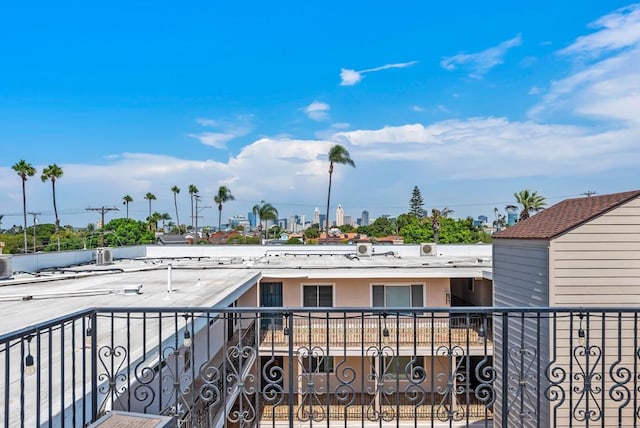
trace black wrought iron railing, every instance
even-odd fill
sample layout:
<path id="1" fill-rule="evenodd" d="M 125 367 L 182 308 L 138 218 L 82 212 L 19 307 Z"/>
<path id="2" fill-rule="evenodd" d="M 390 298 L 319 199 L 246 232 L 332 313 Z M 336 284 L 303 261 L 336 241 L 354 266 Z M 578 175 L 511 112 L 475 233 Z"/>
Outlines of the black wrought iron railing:
<path id="1" fill-rule="evenodd" d="M 99 308 L 79 312 L 0 336 L 0 427 L 46 426 L 83 427 L 112 410 L 172 416 L 180 427 L 255 426 L 305 426 L 320 422 L 347 426 L 353 423 L 363 426 L 402 422 L 420 426 L 435 426 L 444 423 L 489 426 L 640 426 L 640 375 L 639 310 L 628 309 L 466 308 L 445 309 L 407 308 Z"/>

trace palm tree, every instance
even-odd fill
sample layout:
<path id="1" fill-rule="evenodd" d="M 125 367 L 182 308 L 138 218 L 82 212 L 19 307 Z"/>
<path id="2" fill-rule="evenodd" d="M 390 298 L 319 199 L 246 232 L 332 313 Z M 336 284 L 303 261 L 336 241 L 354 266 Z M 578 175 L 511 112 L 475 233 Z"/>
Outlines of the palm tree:
<path id="1" fill-rule="evenodd" d="M 162 220 L 162 216 L 161 214 L 157 212 L 153 212 L 153 214 L 150 214 L 148 218 L 147 217 L 147 221 L 149 224 L 149 229 L 153 231 L 157 231 L 157 227 L 158 221 Z"/>
<path id="2" fill-rule="evenodd" d="M 178 226 L 178 230 L 180 226 L 178 211 L 177 202 L 177 194 L 181 193 L 180 192 L 180 188 L 178 186 L 174 186 L 170 189 L 173 193 L 175 210 L 176 215 L 176 219 Z"/>
<path id="3" fill-rule="evenodd" d="M 434 243 L 438 243 L 439 231 L 441 226 L 440 221 L 440 219 L 441 215 L 440 210 L 434 208 L 433 210 L 432 208 L 432 227 L 434 239 Z"/>
<path id="4" fill-rule="evenodd" d="M 332 179 L 332 175 L 334 168 L 334 164 L 351 165 L 349 166 L 355 167 L 355 164 L 346 148 L 339 144 L 335 144 L 337 145 L 332 146 L 328 154 L 329 162 L 330 160 L 329 173 L 329 181 L 327 202 L 326 219 L 326 227 L 325 232 L 328 241 L 330 200 Z"/>
<path id="5" fill-rule="evenodd" d="M 214 198 L 214 201 L 218 204 L 219 216 L 219 220 L 218 231 L 222 230 L 221 229 L 221 219 L 223 204 L 229 201 L 235 200 L 234 196 L 231 193 L 230 189 L 225 186 L 220 186 L 218 190 L 217 194 Z"/>
<path id="6" fill-rule="evenodd" d="M 144 197 L 145 200 L 148 200 L 149 206 L 149 217 L 151 217 L 151 202 L 152 200 L 156 200 L 156 197 L 153 193 L 149 192 L 148 191 Z"/>
<path id="7" fill-rule="evenodd" d="M 61 247 L 60 242 L 60 222 L 58 216 L 56 199 L 55 184 L 57 179 L 63 176 L 63 172 L 62 168 L 55 164 L 51 164 L 45 168 L 42 172 L 41 178 L 42 182 L 51 181 L 52 185 L 53 205 L 54 209 L 55 223 L 55 230 L 57 238 L 57 246 L 59 252 Z"/>
<path id="8" fill-rule="evenodd" d="M 432 227 L 434 235 L 434 243 L 438 243 L 439 231 L 441 227 L 440 218 L 447 218 L 451 214 L 453 214 L 453 210 L 446 207 L 441 210 L 437 209 L 436 208 L 432 209 Z"/>
<path id="9" fill-rule="evenodd" d="M 24 237 L 24 253 L 27 253 L 28 249 L 27 234 L 27 223 L 26 200 L 26 185 L 27 177 L 31 177 L 35 175 L 37 171 L 32 165 L 24 160 L 20 160 L 20 161 L 13 165 L 12 168 L 17 174 L 17 175 L 21 177 L 22 183 L 23 209 L 23 213 L 24 225 L 23 229 Z"/>
<path id="10" fill-rule="evenodd" d="M 123 204 L 127 205 L 126 206 L 126 217 L 128 220 L 129 216 L 129 213 L 128 206 L 130 202 L 133 202 L 133 198 L 129 195 L 127 194 L 122 198 L 123 200 Z"/>
<path id="11" fill-rule="evenodd" d="M 194 185 L 190 184 L 188 188 L 188 191 L 190 195 L 191 203 L 191 222 L 192 230 L 194 227 L 194 218 L 195 220 L 194 213 L 194 195 L 197 196 L 199 192 L 198 188 Z"/>
<path id="12" fill-rule="evenodd" d="M 162 220 L 162 227 L 164 230 L 165 226 L 165 221 L 171 220 L 171 216 L 167 213 L 166 212 L 161 214 L 160 220 Z"/>
<path id="13" fill-rule="evenodd" d="M 538 194 L 537 191 L 531 191 L 526 189 L 513 194 L 517 202 L 520 206 L 519 222 L 528 218 L 532 214 L 545 209 L 546 204 L 546 198 L 543 196 Z M 506 208 L 516 208 L 515 206 L 511 205 Z"/>
<path id="14" fill-rule="evenodd" d="M 266 233 L 266 222 L 269 220 L 277 220 L 278 215 L 278 211 L 273 205 L 262 200 L 259 204 L 254 205 L 252 212 L 259 218 L 260 228 L 261 232 L 263 229 Z M 263 220 L 265 222 L 264 229 L 262 226 Z"/>

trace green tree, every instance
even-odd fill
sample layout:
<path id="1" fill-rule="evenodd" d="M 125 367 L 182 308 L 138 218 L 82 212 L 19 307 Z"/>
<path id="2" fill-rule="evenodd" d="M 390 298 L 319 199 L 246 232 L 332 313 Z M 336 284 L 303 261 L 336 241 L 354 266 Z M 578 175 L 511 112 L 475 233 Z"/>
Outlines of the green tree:
<path id="1" fill-rule="evenodd" d="M 156 197 L 153 193 L 149 192 L 148 191 L 144 197 L 145 200 L 148 200 L 149 208 L 149 216 L 150 218 L 152 214 L 151 209 L 151 202 L 152 200 L 156 200 Z"/>
<path id="2" fill-rule="evenodd" d="M 355 167 L 355 163 L 351 158 L 349 152 L 341 145 L 337 144 L 332 146 L 328 154 L 330 164 L 329 169 L 329 182 L 327 199 L 326 220 L 326 226 L 325 231 L 328 240 L 329 224 L 330 198 L 331 194 L 332 180 L 332 176 L 335 164 L 348 165 Z"/>
<path id="3" fill-rule="evenodd" d="M 271 220 L 273 221 L 277 220 L 278 215 L 278 211 L 273 205 L 262 200 L 259 204 L 253 205 L 252 212 L 258 217 L 260 225 L 261 236 L 263 231 L 266 237 L 267 230 L 266 227 L 267 221 Z M 264 227 L 262 226 L 264 221 Z"/>
<path id="4" fill-rule="evenodd" d="M 194 211 L 194 198 L 198 196 L 199 191 L 197 187 L 195 185 L 191 184 L 188 187 L 188 191 L 190 195 L 191 205 L 191 226 L 193 230 L 194 228 L 194 218 L 195 220 Z"/>
<path id="5" fill-rule="evenodd" d="M 135 245 L 146 244 L 155 242 L 155 237 L 153 232 L 149 231 L 147 223 L 133 219 L 121 218 L 110 220 L 106 225 L 104 229 L 108 232 L 105 236 L 105 244 L 109 246 L 114 246 Z"/>
<path id="6" fill-rule="evenodd" d="M 374 222 L 374 223 L 368 226 L 361 226 L 357 229 L 359 233 L 367 235 L 371 237 L 382 237 L 386 236 L 395 235 L 396 231 L 396 224 L 387 217 L 378 217 Z"/>
<path id="7" fill-rule="evenodd" d="M 531 191 L 526 189 L 513 194 L 520 209 L 519 220 L 521 221 L 529 218 L 531 214 L 535 213 L 544 209 L 546 205 L 546 198 L 543 196 L 538 194 L 537 191 Z M 517 208 L 516 206 L 510 205 L 506 208 Z"/>
<path id="8" fill-rule="evenodd" d="M 133 198 L 129 195 L 127 194 L 122 198 L 123 200 L 123 204 L 126 205 L 126 217 L 128 220 L 129 216 L 129 203 L 132 202 L 133 202 Z"/>
<path id="9" fill-rule="evenodd" d="M 221 218 L 222 214 L 223 204 L 230 201 L 235 200 L 234 196 L 231 193 L 230 189 L 225 186 L 220 186 L 217 193 L 214 198 L 214 200 L 218 205 L 219 216 L 218 231 L 221 231 Z"/>
<path id="10" fill-rule="evenodd" d="M 308 228 L 304 231 L 304 235 L 305 239 L 309 240 L 310 239 L 318 239 L 320 236 L 320 228 L 319 224 L 315 223 Z"/>
<path id="11" fill-rule="evenodd" d="M 177 196 L 180 192 L 180 188 L 178 186 L 174 185 L 171 189 L 171 190 L 173 194 L 175 211 L 176 216 L 176 220 L 178 228 L 178 233 L 180 233 L 180 226 L 178 210 L 177 201 Z"/>
<path id="12" fill-rule="evenodd" d="M 28 253 L 27 230 L 27 222 L 26 199 L 26 184 L 27 178 L 35 175 L 37 171 L 31 164 L 22 159 L 11 167 L 17 174 L 21 178 L 22 184 L 23 213 L 24 226 L 23 228 L 24 242 L 24 253 Z"/>
<path id="13" fill-rule="evenodd" d="M 57 179 L 63 176 L 63 171 L 61 167 L 54 163 L 48 166 L 42 171 L 41 180 L 43 182 L 50 180 L 52 185 L 53 205 L 54 209 L 55 225 L 55 231 L 57 239 L 57 243 L 58 251 L 60 251 L 60 221 L 58 215 L 56 199 L 56 195 L 55 186 Z"/>
<path id="14" fill-rule="evenodd" d="M 409 214 L 413 215 L 420 219 L 424 217 L 424 211 L 423 207 L 424 203 L 423 198 L 419 189 L 418 186 L 414 186 L 411 197 L 409 202 L 410 204 Z"/>

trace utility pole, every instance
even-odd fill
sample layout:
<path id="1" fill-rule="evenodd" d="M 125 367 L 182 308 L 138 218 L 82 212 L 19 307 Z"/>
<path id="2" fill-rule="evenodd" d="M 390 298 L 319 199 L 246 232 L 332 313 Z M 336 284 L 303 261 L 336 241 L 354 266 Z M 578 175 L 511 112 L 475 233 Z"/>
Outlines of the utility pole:
<path id="1" fill-rule="evenodd" d="M 582 195 L 586 195 L 585 196 L 589 197 L 596 194 L 597 192 L 590 190 L 587 191 L 582 193 Z"/>
<path id="2" fill-rule="evenodd" d="M 101 235 L 100 246 L 104 248 L 104 224 L 105 226 L 104 219 L 105 213 L 111 211 L 118 211 L 120 210 L 116 207 L 107 207 L 103 206 L 98 208 L 94 208 L 90 207 L 86 208 L 87 211 L 96 211 L 101 213 Z"/>
<path id="3" fill-rule="evenodd" d="M 198 204 L 201 198 L 199 195 L 194 195 L 195 203 L 195 215 L 194 213 L 195 221 L 195 238 L 193 242 L 195 244 L 197 243 L 199 238 L 198 231 L 198 218 L 201 217 L 199 214 L 201 211 L 207 208 L 211 208 L 213 206 L 205 206 L 199 207 Z"/>
<path id="4" fill-rule="evenodd" d="M 42 214 L 39 212 L 29 212 L 27 213 L 33 216 L 33 252 L 36 253 L 36 231 L 37 217 Z"/>

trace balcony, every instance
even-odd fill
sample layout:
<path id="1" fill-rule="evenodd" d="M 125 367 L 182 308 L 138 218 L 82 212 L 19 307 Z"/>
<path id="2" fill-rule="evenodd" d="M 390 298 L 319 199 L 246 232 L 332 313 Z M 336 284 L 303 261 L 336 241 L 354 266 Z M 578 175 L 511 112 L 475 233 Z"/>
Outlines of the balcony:
<path id="1" fill-rule="evenodd" d="M 634 426 L 640 422 L 640 354 L 638 310 L 533 309 L 463 308 L 458 309 L 374 308 L 209 308 L 95 309 L 76 313 L 0 336 L 0 415 L 4 427 L 45 426 L 83 427 L 111 412 L 169 416 L 178 427 L 351 425 L 370 426 L 392 425 L 446 426 Z"/>

